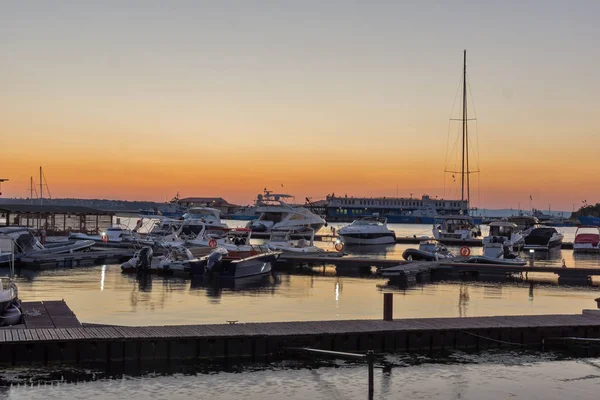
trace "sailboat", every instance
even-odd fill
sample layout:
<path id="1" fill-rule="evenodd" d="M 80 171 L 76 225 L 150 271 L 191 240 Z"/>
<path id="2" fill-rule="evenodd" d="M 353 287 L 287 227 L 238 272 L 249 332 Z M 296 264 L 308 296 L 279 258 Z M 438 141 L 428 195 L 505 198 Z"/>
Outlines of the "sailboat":
<path id="1" fill-rule="evenodd" d="M 460 218 L 452 217 L 452 221 L 459 219 L 459 224 L 452 224 L 448 223 L 448 219 L 444 219 L 441 223 L 434 224 L 433 229 L 433 237 L 439 240 L 450 239 L 467 240 L 481 235 L 480 227 L 476 225 L 474 219 L 468 215 L 470 200 L 470 174 L 474 172 L 470 170 L 469 161 L 468 111 L 466 69 L 466 50 L 463 51 L 463 59 L 462 108 L 462 116 L 460 120 L 462 123 L 462 148 L 461 167 L 460 171 L 445 171 L 453 173 L 460 173 L 461 181 L 461 204 L 466 204 L 465 215 L 458 217 Z"/>

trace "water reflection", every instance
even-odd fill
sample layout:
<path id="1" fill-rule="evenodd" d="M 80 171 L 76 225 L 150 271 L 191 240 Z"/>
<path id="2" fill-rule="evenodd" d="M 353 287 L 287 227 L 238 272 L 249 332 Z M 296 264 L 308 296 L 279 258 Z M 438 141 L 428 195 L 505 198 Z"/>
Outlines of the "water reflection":
<path id="1" fill-rule="evenodd" d="M 458 305 L 459 317 L 465 317 L 469 314 L 467 312 L 468 304 L 470 299 L 469 292 L 469 288 L 465 284 L 461 284 L 459 290 L 459 300 Z"/>
<path id="2" fill-rule="evenodd" d="M 396 250 L 397 244 L 387 244 L 385 245 L 354 245 L 345 247 L 344 251 L 350 255 L 363 256 L 372 255 L 376 255 L 386 259 L 388 255 L 393 255 L 397 254 Z"/>

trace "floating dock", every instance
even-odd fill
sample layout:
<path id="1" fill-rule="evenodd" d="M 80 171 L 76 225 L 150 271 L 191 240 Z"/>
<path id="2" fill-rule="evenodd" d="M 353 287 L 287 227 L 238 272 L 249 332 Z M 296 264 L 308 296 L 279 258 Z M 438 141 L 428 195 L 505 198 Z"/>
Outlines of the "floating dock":
<path id="1" fill-rule="evenodd" d="M 582 338 L 600 338 L 600 315 L 596 311 L 575 315 L 549 315 L 400 319 L 391 321 L 377 320 L 357 320 L 257 323 L 134 327 L 89 325 L 81 324 L 64 302 L 23 303 L 24 323 L 19 326 L 0 328 L 0 364 L 77 364 L 185 360 L 237 360 L 280 355 L 285 348 L 300 347 L 337 351 L 365 352 L 371 350 L 380 353 L 389 352 L 467 349 L 483 349 L 501 347 L 516 348 L 528 346 L 541 349 L 546 339 L 577 337 Z"/>
<path id="2" fill-rule="evenodd" d="M 100 264 L 109 264 L 129 260 L 133 255 L 134 249 L 93 249 L 89 251 L 82 251 L 70 253 L 58 254 L 49 254 L 24 256 L 20 258 L 19 263 L 22 267 L 39 269 L 63 267 L 71 267 L 86 266 Z"/>
<path id="3" fill-rule="evenodd" d="M 482 239 L 478 238 L 471 239 L 464 240 L 456 239 L 448 239 L 440 240 L 438 241 L 448 246 L 455 246 L 460 247 L 464 246 L 471 247 L 482 247 Z M 400 236 L 396 238 L 396 244 L 418 244 L 423 241 L 430 240 L 436 240 L 432 237 L 420 236 Z M 328 234 L 315 234 L 314 239 L 316 241 L 333 242 L 339 239 L 339 236 Z M 270 237 L 270 233 L 256 232 L 252 232 L 251 237 L 257 239 L 263 239 L 268 240 Z M 560 249 L 573 249 L 573 243 L 569 242 L 563 242 Z M 307 235 L 297 234 L 299 235 L 290 235 L 294 239 L 306 238 Z"/>
<path id="4" fill-rule="evenodd" d="M 282 254 L 279 261 L 292 265 L 332 265 L 341 270 L 352 269 L 370 271 L 373 267 L 377 268 L 383 277 L 398 281 L 402 284 L 414 283 L 418 279 L 428 280 L 431 274 L 457 276 L 468 276 L 482 278 L 502 278 L 516 274 L 526 275 L 530 273 L 547 273 L 557 275 L 559 279 L 559 284 L 570 284 L 585 285 L 590 284 L 593 276 L 600 276 L 600 268 L 561 267 L 528 265 L 519 266 L 498 264 L 468 263 L 464 257 L 458 257 L 450 260 L 428 261 L 408 261 L 400 259 L 385 259 L 361 257 L 342 257 L 310 256 Z"/>

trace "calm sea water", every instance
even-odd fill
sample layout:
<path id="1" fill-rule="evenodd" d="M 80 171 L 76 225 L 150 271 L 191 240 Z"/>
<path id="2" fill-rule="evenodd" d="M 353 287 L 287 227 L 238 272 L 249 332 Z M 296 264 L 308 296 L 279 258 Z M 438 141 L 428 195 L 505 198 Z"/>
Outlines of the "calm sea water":
<path id="1" fill-rule="evenodd" d="M 586 308 L 593 308 L 600 291 L 597 287 L 565 287 L 556 285 L 556 277 L 540 275 L 534 282 L 495 283 L 446 281 L 419 285 L 406 289 L 390 286 L 387 281 L 375 276 L 339 275 L 333 267 L 321 267 L 294 272 L 280 272 L 227 286 L 209 286 L 189 279 L 153 276 L 145 280 L 121 273 L 119 264 L 39 271 L 20 270 L 17 279 L 21 299 L 26 300 L 64 299 L 82 322 L 124 325 L 150 325 L 220 323 L 230 320 L 245 322 L 382 318 L 382 292 L 395 292 L 394 318 L 577 313 Z M 316 366 L 282 363 L 267 367 L 251 367 L 238 370 L 206 373 L 201 371 L 110 377 L 93 371 L 96 378 L 77 383 L 66 383 L 63 372 L 28 369 L 4 371 L 0 376 L 6 385 L 1 388 L 9 398 L 180 398 L 247 399 L 307 398 L 366 399 L 366 366 L 336 362 Z M 467 355 L 458 353 L 441 359 L 403 358 L 409 356 L 389 356 L 376 371 L 376 398 L 457 398 L 470 399 L 518 397 L 550 399 L 568 395 L 591 399 L 600 386 L 599 360 L 566 360 L 538 354 L 491 354 Z M 570 266 L 600 267 L 598 256 L 574 257 L 572 251 L 563 250 L 535 262 L 560 266 L 562 258 Z M 402 250 L 412 245 L 393 245 L 381 247 L 346 248 L 352 254 L 401 259 Z M 428 235 L 430 227 L 422 225 L 393 225 L 399 235 Z M 565 228 L 566 241 L 575 232 Z M 318 245 L 330 249 L 333 244 L 324 242 Z M 29 384 L 10 386 L 11 381 Z M 43 380 L 53 384 L 31 384 Z"/>
<path id="2" fill-rule="evenodd" d="M 84 371 L 76 378 L 76 371 L 36 370 L 16 370 L 0 373 L 6 386 L 0 388 L 4 397 L 11 399 L 48 399 L 59 398 L 82 399 L 94 398 L 111 399 L 203 399 L 208 398 L 216 400 L 235 399 L 261 400 L 266 399 L 367 399 L 367 366 L 338 361 L 303 364 L 297 361 L 275 363 L 268 366 L 242 367 L 219 372 L 194 369 L 168 374 L 156 372 L 138 376 L 119 375 L 108 378 L 101 372 Z M 389 355 L 377 361 L 374 376 L 374 399 L 560 399 L 564 398 L 595 399 L 600 388 L 600 359 L 563 359 L 553 354 L 484 352 L 479 354 L 452 353 L 439 357 L 420 355 Z"/>

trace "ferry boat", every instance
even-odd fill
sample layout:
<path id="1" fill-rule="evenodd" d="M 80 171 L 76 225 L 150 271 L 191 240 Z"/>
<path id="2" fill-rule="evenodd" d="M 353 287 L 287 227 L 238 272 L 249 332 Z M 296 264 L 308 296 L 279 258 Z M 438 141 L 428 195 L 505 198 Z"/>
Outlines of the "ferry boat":
<path id="1" fill-rule="evenodd" d="M 377 214 L 387 219 L 388 223 L 432 224 L 441 217 L 447 215 L 468 214 L 468 201 L 452 200 L 432 198 L 425 194 L 421 198 L 375 197 L 337 197 L 333 195 L 327 195 L 327 219 L 331 221 L 351 221 L 358 218 L 371 216 Z"/>
<path id="2" fill-rule="evenodd" d="M 600 217 L 588 216 L 579 216 L 578 218 L 580 223 L 583 225 L 590 226 L 600 226 Z"/>

